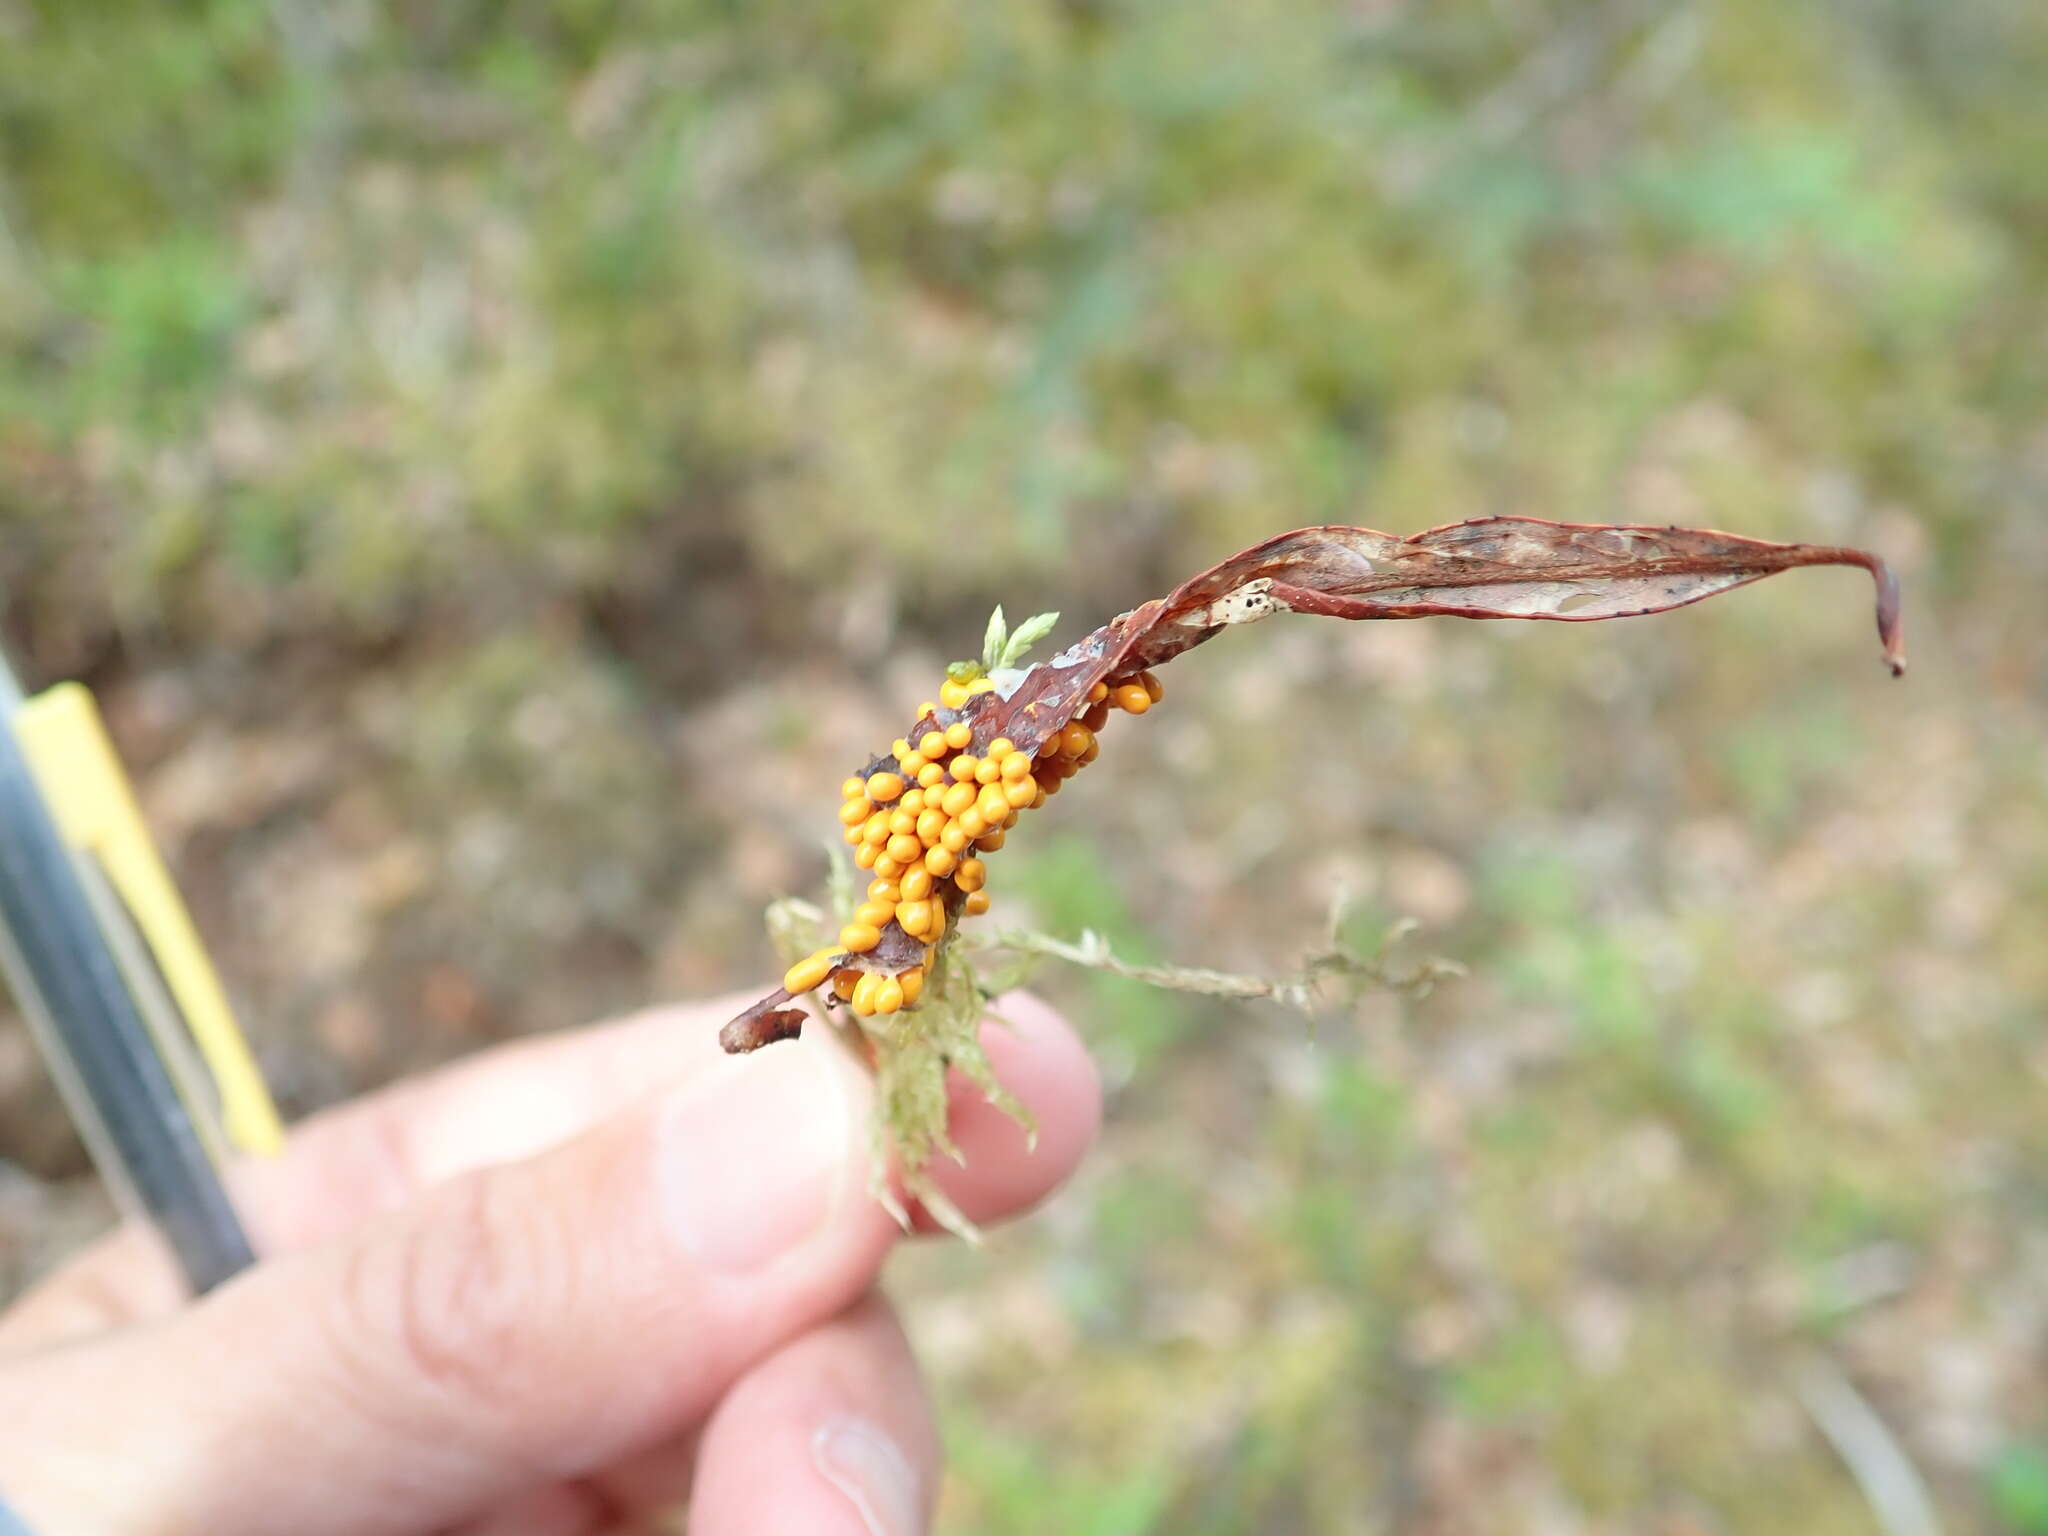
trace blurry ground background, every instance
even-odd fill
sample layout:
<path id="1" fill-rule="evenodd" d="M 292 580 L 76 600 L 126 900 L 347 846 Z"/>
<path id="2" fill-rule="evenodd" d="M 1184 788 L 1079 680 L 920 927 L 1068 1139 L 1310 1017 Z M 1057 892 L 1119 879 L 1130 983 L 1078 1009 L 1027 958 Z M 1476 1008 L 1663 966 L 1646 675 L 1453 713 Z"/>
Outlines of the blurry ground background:
<path id="1" fill-rule="evenodd" d="M 1105 1141 L 1077 1190 L 982 1253 L 928 1247 L 893 1271 L 945 1404 L 951 1531 L 1858 1533 L 1880 1528 L 1809 1406 L 1843 1381 L 1881 1416 L 1955 1532 L 2048 1532 L 2048 627 L 2048 11 L 2033 0 L 1778 0 L 752 5 L 365 0 L 0 0 L 0 571 L 7 640 L 36 683 L 76 675 L 96 686 L 273 1082 L 295 1113 L 505 1036 L 763 978 L 762 903 L 817 886 L 842 768 L 892 736 L 995 604 L 1066 611 L 1065 638 L 1270 531 L 1321 520 L 1409 530 L 1486 512 L 1692 524 L 1880 548 L 1906 576 L 1914 673 L 1883 677 L 1859 574 L 1804 572 L 1666 618 L 1593 626 L 1272 622 L 1172 668 L 1169 697 L 995 864 L 1000 913 L 1066 936 L 1092 925 L 1137 955 L 1286 970 L 1345 888 L 1362 936 L 1402 916 L 1472 976 L 1417 1007 L 1382 998 L 1320 1025 L 1047 970 L 1042 983 L 1085 1018 L 1113 1086 Z M 0 1021 L 0 1294 L 106 1219 L 17 1025 Z"/>

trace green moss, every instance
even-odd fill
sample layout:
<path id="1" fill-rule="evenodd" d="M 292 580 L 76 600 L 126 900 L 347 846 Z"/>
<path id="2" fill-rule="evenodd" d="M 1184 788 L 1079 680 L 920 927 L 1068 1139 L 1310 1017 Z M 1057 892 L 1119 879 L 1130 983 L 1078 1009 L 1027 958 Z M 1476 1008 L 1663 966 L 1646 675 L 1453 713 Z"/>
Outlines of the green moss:
<path id="1" fill-rule="evenodd" d="M 1987 1492 L 1991 1504 L 2002 1526 L 2020 1536 L 2040 1536 L 2048 1531 L 2048 1456 L 2033 1447 L 2011 1446 L 1999 1454 L 1987 1472 Z"/>

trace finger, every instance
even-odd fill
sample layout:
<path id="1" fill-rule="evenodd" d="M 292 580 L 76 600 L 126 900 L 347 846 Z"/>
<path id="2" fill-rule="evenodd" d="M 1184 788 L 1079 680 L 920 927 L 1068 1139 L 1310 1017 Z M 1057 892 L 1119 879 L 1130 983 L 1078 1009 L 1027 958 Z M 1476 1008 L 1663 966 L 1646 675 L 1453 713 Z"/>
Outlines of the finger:
<path id="1" fill-rule="evenodd" d="M 240 1166 L 234 1180 L 237 1202 L 266 1253 L 285 1253 L 336 1237 L 465 1171 L 530 1156 L 567 1139 L 660 1081 L 687 1082 L 733 1060 L 716 1048 L 716 1026 L 741 1003 L 730 1000 L 653 1011 L 622 1022 L 498 1047 L 471 1060 L 320 1114 L 296 1128 L 279 1159 Z M 1001 998 L 982 1039 L 998 1078 L 1039 1121 L 1035 1152 L 1021 1129 L 956 1072 L 951 1082 L 953 1133 L 969 1164 L 935 1167 L 939 1184 L 978 1223 L 1026 1210 L 1066 1177 L 1092 1140 L 1100 1115 L 1100 1090 L 1093 1067 L 1074 1033 L 1047 1005 L 1023 992 Z M 16 1352 L 101 1333 L 127 1322 L 167 1315 L 186 1303 L 184 1285 L 154 1235 L 130 1226 L 97 1244 L 0 1317 L 0 1353 Z M 936 1230 L 920 1212 L 920 1229 Z"/>
<path id="2" fill-rule="evenodd" d="M 424 1190 L 475 1168 L 522 1159 L 565 1141 L 659 1083 L 684 1081 L 728 1059 L 716 1044 L 716 1027 L 749 997 L 647 1011 L 618 1022 L 500 1045 L 466 1060 L 317 1114 L 296 1126 L 278 1158 L 240 1162 L 229 1173 L 235 1201 L 259 1251 L 272 1254 L 302 1249 L 349 1231 L 373 1216 L 400 1208 Z M 0 1317 L 0 1354 L 90 1336 L 126 1322 L 168 1314 L 190 1300 L 183 1280 L 161 1242 L 147 1229 L 128 1224 L 89 1248 Z"/>
<path id="3" fill-rule="evenodd" d="M 951 1074 L 949 1121 L 966 1166 L 946 1160 L 934 1164 L 934 1178 L 970 1219 L 985 1224 L 1019 1214 L 1035 1206 L 1070 1176 L 1100 1128 L 1101 1096 L 1098 1074 L 1077 1035 L 1063 1017 L 1037 997 L 1018 991 L 997 1000 L 980 1038 L 998 1080 L 1018 1099 L 1037 1124 L 1036 1141 L 1011 1116 L 989 1104 L 981 1089 L 957 1071 Z M 699 1457 L 695 1436 L 656 1450 L 605 1476 L 599 1485 L 626 1509 L 659 1510 L 679 1503 L 689 1494 Z M 937 1232 L 937 1223 L 913 1205 L 919 1231 Z"/>
<path id="4" fill-rule="evenodd" d="M 1028 1130 L 957 1070 L 949 1075 L 949 1128 L 965 1162 L 936 1158 L 929 1171 L 934 1180 L 973 1222 L 988 1223 L 1033 1209 L 1067 1179 L 1094 1141 L 1101 1119 L 1101 1087 L 1094 1064 L 1072 1027 L 1046 1002 L 1028 993 L 1014 992 L 996 1000 L 980 1037 L 996 1079 L 1028 1112 L 1036 1130 Z M 920 1232 L 941 1230 L 921 1209 L 914 1214 Z"/>
<path id="5" fill-rule="evenodd" d="M 885 1302 L 872 1294 L 836 1320 L 798 1339 L 745 1375 L 715 1410 L 702 1437 L 687 1527 L 692 1536 L 913 1536 L 929 1528 L 938 1485 L 940 1448 L 928 1397 L 901 1328 Z"/>
<path id="6" fill-rule="evenodd" d="M 371 1216 L 400 1208 L 424 1191 L 477 1168 L 522 1160 L 566 1142 L 660 1084 L 683 1084 L 730 1060 L 717 1045 L 716 1028 L 748 999 L 737 997 L 649 1010 L 618 1021 L 515 1041 L 314 1115 L 294 1128 L 282 1157 L 238 1164 L 233 1178 L 236 1196 L 264 1252 L 292 1251 L 352 1230 Z"/>
<path id="7" fill-rule="evenodd" d="M 464 1524 L 450 1532 L 448 1536 L 596 1536 L 621 1530 L 617 1515 L 610 1503 L 580 1484 L 553 1484 L 519 1497 L 499 1509 Z"/>
<path id="8" fill-rule="evenodd" d="M 208 1530 L 415 1531 L 466 1519 L 538 1484 L 568 1482 L 683 1432 L 759 1359 L 844 1307 L 870 1285 L 894 1231 L 865 1192 L 865 1122 L 872 1085 L 833 1038 L 814 1030 L 805 1040 L 726 1062 L 539 1158 L 471 1173 L 358 1238 L 267 1263 L 169 1322 L 20 1361 L 0 1379 L 0 1481 L 31 1522 L 51 1529 L 158 1528 Z M 120 1478 L 104 1478 L 98 1447 L 125 1447 Z"/>

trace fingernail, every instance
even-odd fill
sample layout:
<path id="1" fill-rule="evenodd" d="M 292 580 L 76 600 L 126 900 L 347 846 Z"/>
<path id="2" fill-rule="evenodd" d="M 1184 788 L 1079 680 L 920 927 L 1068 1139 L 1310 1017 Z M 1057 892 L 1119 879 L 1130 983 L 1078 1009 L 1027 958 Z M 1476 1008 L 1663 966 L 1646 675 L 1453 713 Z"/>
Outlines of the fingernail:
<path id="1" fill-rule="evenodd" d="M 668 1111 L 662 1127 L 659 1178 L 666 1217 L 681 1247 L 708 1269 L 750 1272 L 797 1247 L 822 1227 L 838 1201 L 848 1170 L 850 1107 L 846 1078 L 829 1056 L 829 1042 L 772 1045 L 708 1076 Z"/>
<path id="2" fill-rule="evenodd" d="M 844 1417 L 829 1421 L 817 1430 L 812 1439 L 812 1458 L 821 1473 L 852 1502 L 871 1536 L 916 1536 L 922 1529 L 920 1492 L 916 1472 L 900 1448 L 878 1427 L 860 1418 Z"/>

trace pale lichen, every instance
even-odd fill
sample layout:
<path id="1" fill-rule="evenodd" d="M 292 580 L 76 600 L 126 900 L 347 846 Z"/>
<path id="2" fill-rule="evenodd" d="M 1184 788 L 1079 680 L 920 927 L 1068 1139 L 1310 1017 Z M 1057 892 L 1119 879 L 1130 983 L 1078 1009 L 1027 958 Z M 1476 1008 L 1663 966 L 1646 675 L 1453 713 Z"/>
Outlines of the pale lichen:
<path id="1" fill-rule="evenodd" d="M 1272 978 L 1205 968 L 1138 964 L 1119 959 L 1103 936 L 1086 930 L 1073 942 L 1027 929 L 1009 929 L 965 942 L 957 931 L 944 940 L 917 1008 L 861 1019 L 849 1009 L 808 1000 L 812 1011 L 871 1069 L 877 1090 L 870 1128 L 872 1196 L 907 1230 L 913 1216 L 889 1177 L 893 1168 L 906 1196 L 942 1227 L 978 1243 L 978 1229 L 944 1192 L 930 1170 L 940 1156 L 965 1164 L 949 1130 L 948 1070 L 957 1069 L 992 1104 L 1032 1133 L 1030 1112 L 998 1080 L 981 1041 L 980 1026 L 993 1017 L 995 998 L 1022 982 L 1035 962 L 1049 958 L 1169 990 L 1231 1000 L 1266 1001 L 1309 1016 L 1352 1003 L 1366 990 L 1385 987 L 1419 999 L 1440 981 L 1464 974 L 1456 964 L 1432 957 L 1397 965 L 1391 954 L 1413 929 L 1410 923 L 1395 924 L 1367 954 L 1344 939 L 1341 902 L 1333 903 L 1327 937 L 1296 973 Z M 778 953 L 786 960 L 812 951 L 839 921 L 812 903 L 787 898 L 770 906 L 767 923 Z M 834 848 L 832 883 L 835 910 L 842 915 L 853 906 L 850 866 Z M 971 957 L 988 957 L 993 963 L 979 970 Z"/>
<path id="2" fill-rule="evenodd" d="M 965 1163 L 949 1132 L 948 1069 L 958 1069 L 991 1103 L 1031 1132 L 1030 1113 L 998 1080 L 980 1039 L 980 1024 L 991 1017 L 990 998 L 952 938 L 943 942 L 917 1008 L 862 1019 L 846 1007 L 826 1005 L 813 993 L 807 1005 L 870 1069 L 877 1085 L 871 1132 L 871 1194 L 907 1229 L 912 1216 L 889 1178 L 893 1167 L 905 1194 L 940 1225 L 974 1242 L 980 1234 L 933 1178 L 930 1167 L 940 1155 Z M 769 935 L 784 963 L 815 949 L 840 921 L 809 902 L 788 898 L 768 908 Z M 834 908 L 842 917 L 853 905 L 845 859 L 834 849 Z"/>

